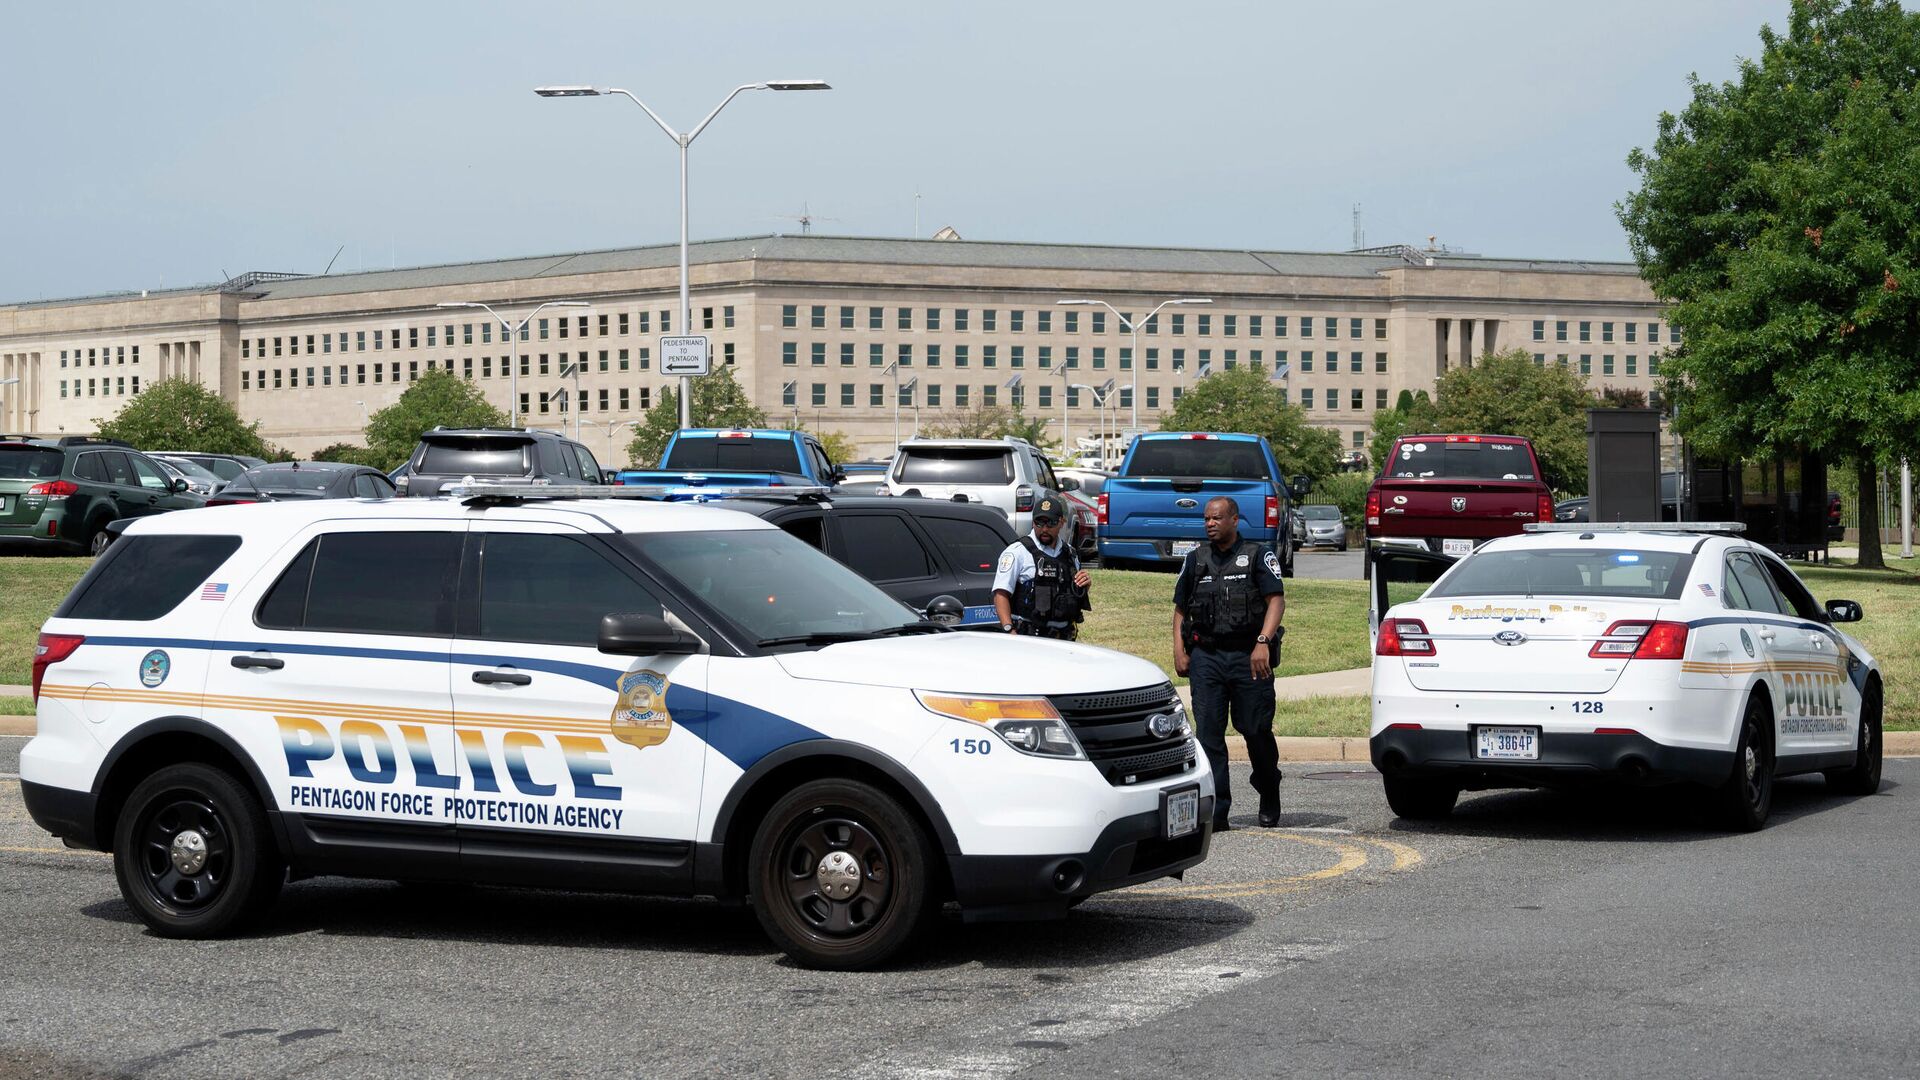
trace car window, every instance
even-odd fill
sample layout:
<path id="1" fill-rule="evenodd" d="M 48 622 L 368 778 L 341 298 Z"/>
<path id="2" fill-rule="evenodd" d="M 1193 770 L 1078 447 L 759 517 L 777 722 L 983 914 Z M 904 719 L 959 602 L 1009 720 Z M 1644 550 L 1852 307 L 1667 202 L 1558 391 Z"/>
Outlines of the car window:
<path id="1" fill-rule="evenodd" d="M 125 536 L 106 550 L 54 615 L 58 618 L 146 621 L 164 616 L 206 583 L 206 579 L 238 549 L 241 540 L 234 536 L 204 535 Z"/>
<path id="2" fill-rule="evenodd" d="M 132 487 L 138 485 L 126 455 L 117 451 L 104 451 L 97 454 L 107 473 L 109 483 L 120 486 Z"/>
<path id="3" fill-rule="evenodd" d="M 372 474 L 362 473 L 354 476 L 352 482 L 353 495 L 358 498 L 377 498 L 384 497 L 376 486 Z"/>
<path id="4" fill-rule="evenodd" d="M 1162 438 L 1138 441 L 1125 469 L 1125 475 L 1132 477 L 1187 477 L 1271 480 L 1264 456 L 1256 443 L 1238 440 Z"/>
<path id="5" fill-rule="evenodd" d="M 882 582 L 916 579 L 931 576 L 932 569 L 920 540 L 901 516 L 891 513 L 840 514 L 837 518 L 840 541 L 834 555 L 869 581 Z"/>
<path id="6" fill-rule="evenodd" d="M 1535 480 L 1533 463 L 1525 445 L 1505 442 L 1449 442 L 1439 439 L 1405 439 L 1396 444 L 1384 474 L 1396 478 L 1447 478 L 1493 480 Z"/>
<path id="7" fill-rule="evenodd" d="M 702 436 L 676 439 L 667 458 L 660 465 L 660 469 L 694 471 L 795 472 L 800 466 L 793 443 L 787 439 L 740 437 L 733 438 Z"/>
<path id="8" fill-rule="evenodd" d="M 0 448 L 0 479 L 34 479 L 56 477 L 60 475 L 64 459 L 62 454 L 55 450 L 32 448 L 15 449 L 9 448 Z"/>
<path id="9" fill-rule="evenodd" d="M 825 549 L 825 519 L 818 513 L 810 513 L 785 517 L 775 522 L 782 530 L 816 549 Z"/>
<path id="10" fill-rule="evenodd" d="M 590 452 L 583 446 L 575 444 L 572 448 L 578 460 L 581 471 L 581 477 L 586 483 L 598 484 L 601 480 L 601 468 Z"/>
<path id="11" fill-rule="evenodd" d="M 110 482 L 104 454 L 99 452 L 81 454 L 75 464 L 74 471 L 76 476 L 81 479 L 102 484 Z"/>
<path id="12" fill-rule="evenodd" d="M 661 576 L 676 582 L 719 615 L 759 639 L 818 633 L 866 633 L 900 626 L 915 621 L 916 613 L 843 565 L 776 529 L 621 534 L 613 540 L 660 570 Z"/>
<path id="13" fill-rule="evenodd" d="M 1301 513 L 1306 520 L 1322 520 L 1329 521 L 1338 520 L 1341 516 L 1338 507 L 1325 505 L 1314 505 L 1301 508 Z"/>
<path id="14" fill-rule="evenodd" d="M 540 472 L 550 477 L 573 477 L 577 470 L 577 463 L 570 464 L 560 445 L 551 441 L 537 441 L 535 445 L 538 458 Z"/>
<path id="15" fill-rule="evenodd" d="M 894 481 L 902 483 L 1002 485 L 1014 481 L 1011 448 L 985 447 L 911 447 L 903 449 Z"/>
<path id="16" fill-rule="evenodd" d="M 1787 614 L 1785 606 L 1773 589 L 1765 573 L 1755 562 L 1752 555 L 1746 552 L 1733 552 L 1727 558 L 1728 578 L 1737 588 L 1742 609 L 1757 612 Z"/>
<path id="17" fill-rule="evenodd" d="M 1034 452 L 1031 457 L 1034 464 L 1036 480 L 1040 485 L 1053 490 L 1058 490 L 1058 480 L 1049 463 L 1044 456 Z"/>
<path id="18" fill-rule="evenodd" d="M 153 490 L 166 491 L 170 489 L 171 482 L 154 463 L 137 454 L 126 454 L 125 456 L 131 466 L 140 486 Z"/>
<path id="19" fill-rule="evenodd" d="M 1693 557 L 1687 553 L 1618 549 L 1533 549 L 1484 551 L 1468 557 L 1427 595 L 1431 598 L 1473 596 L 1580 596 L 1676 599 L 1681 594 Z"/>
<path id="20" fill-rule="evenodd" d="M 453 600 L 463 534 L 450 532 L 340 532 L 317 537 L 283 572 L 255 614 L 260 626 L 333 632 L 422 636 L 450 636 L 453 629 Z"/>
<path id="21" fill-rule="evenodd" d="M 249 471 L 245 478 L 261 491 L 322 493 L 328 490 L 338 474 L 334 469 L 307 469 L 265 467 Z"/>
<path id="22" fill-rule="evenodd" d="M 1772 558 L 1763 555 L 1758 557 L 1760 563 L 1767 572 L 1772 583 L 1793 614 L 1805 619 L 1826 622 L 1824 610 L 1792 571 Z"/>
<path id="23" fill-rule="evenodd" d="M 646 587 L 582 541 L 561 535 L 496 533 L 485 536 L 481 557 L 478 637 L 490 640 L 596 647 L 601 618 L 612 611 L 663 616 L 663 605 Z"/>
<path id="24" fill-rule="evenodd" d="M 223 458 L 200 459 L 200 463 L 215 475 L 226 481 L 231 481 L 246 471 L 247 466 L 240 462 Z"/>
<path id="25" fill-rule="evenodd" d="M 529 470 L 528 448 L 532 440 L 468 437 L 430 439 L 426 444 L 418 469 L 421 474 L 448 476 L 524 476 Z"/>
<path id="26" fill-rule="evenodd" d="M 961 572 L 991 573 L 999 556 L 1011 542 L 982 522 L 935 516 L 922 515 L 920 521 L 938 547 L 945 552 L 950 562 Z"/>

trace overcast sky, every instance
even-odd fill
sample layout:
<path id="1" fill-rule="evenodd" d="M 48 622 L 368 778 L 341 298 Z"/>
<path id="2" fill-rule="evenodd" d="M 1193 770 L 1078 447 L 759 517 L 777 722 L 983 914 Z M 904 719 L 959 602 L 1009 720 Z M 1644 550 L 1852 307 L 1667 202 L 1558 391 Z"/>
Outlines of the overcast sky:
<path id="1" fill-rule="evenodd" d="M 737 83 L 780 78 L 825 78 L 832 93 L 742 95 L 692 147 L 692 233 L 695 239 L 797 231 L 804 206 L 820 233 L 911 236 L 918 192 L 920 236 L 950 224 L 968 239 L 1322 250 L 1350 247 L 1353 204 L 1361 204 L 1367 244 L 1438 242 L 1478 254 L 1624 260 L 1628 251 L 1611 206 L 1633 183 L 1624 156 L 1652 139 L 1659 111 L 1684 106 L 1689 72 L 1720 81 L 1757 50 L 1760 23 L 1785 24 L 1787 0 L 1344 0 L 1328 2 L 876 3 L 440 2 L 333 0 L 317 4 L 12 4 L 0 36 L 0 99 L 8 103 L 0 156 L 0 301 L 208 283 L 252 269 L 319 273 L 342 245 L 336 271 L 672 242 L 677 237 L 675 147 L 626 99 L 539 100 L 532 86 L 580 82 L 629 88 L 679 128 L 691 127 Z"/>

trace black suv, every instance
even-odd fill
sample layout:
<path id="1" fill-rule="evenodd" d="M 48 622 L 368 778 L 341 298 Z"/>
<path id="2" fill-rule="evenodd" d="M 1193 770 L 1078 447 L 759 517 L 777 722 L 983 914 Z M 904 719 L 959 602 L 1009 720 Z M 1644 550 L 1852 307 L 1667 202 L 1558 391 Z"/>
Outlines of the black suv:
<path id="1" fill-rule="evenodd" d="M 612 479 L 585 446 L 558 433 L 540 429 L 435 429 L 422 435 L 420 443 L 404 465 L 407 471 L 398 482 L 400 495 L 427 497 L 438 495 L 443 488 L 468 478 L 489 483 L 611 484 Z"/>
<path id="2" fill-rule="evenodd" d="M 114 520 L 203 506 L 206 499 L 189 493 L 186 481 L 174 479 L 155 462 L 121 441 L 71 436 L 53 440 L 0 441 L 0 536 L 56 543 L 98 555 L 113 539 L 105 526 Z"/>

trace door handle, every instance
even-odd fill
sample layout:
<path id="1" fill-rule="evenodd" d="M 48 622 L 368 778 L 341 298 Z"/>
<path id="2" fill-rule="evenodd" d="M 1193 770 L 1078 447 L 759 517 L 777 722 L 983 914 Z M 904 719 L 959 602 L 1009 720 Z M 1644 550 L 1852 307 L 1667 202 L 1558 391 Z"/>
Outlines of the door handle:
<path id="1" fill-rule="evenodd" d="M 531 676 L 523 673 L 507 671 L 486 670 L 472 672 L 472 681 L 481 684 L 501 684 L 517 686 L 529 685 L 532 680 Z"/>
<path id="2" fill-rule="evenodd" d="M 234 655 L 230 661 L 231 666 L 238 669 L 282 670 L 285 665 L 284 661 L 278 658 L 250 655 Z"/>
<path id="3" fill-rule="evenodd" d="M 1775 640 L 1776 636 L 1775 632 L 1770 629 L 1762 629 L 1755 635 L 1763 641 L 1771 643 Z"/>

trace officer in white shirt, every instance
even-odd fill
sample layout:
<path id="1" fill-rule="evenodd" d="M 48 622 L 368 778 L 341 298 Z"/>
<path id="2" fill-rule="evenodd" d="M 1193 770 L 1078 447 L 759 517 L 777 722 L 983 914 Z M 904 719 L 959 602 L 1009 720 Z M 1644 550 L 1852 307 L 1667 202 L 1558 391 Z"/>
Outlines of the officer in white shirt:
<path id="1" fill-rule="evenodd" d="M 1058 497 L 1042 497 L 1032 509 L 1032 532 L 1005 549 L 997 565 L 993 598 L 1002 631 L 1067 640 L 1077 639 L 1077 626 L 1091 606 L 1086 593 L 1091 576 L 1079 566 L 1077 554 L 1060 536 L 1065 511 Z"/>

